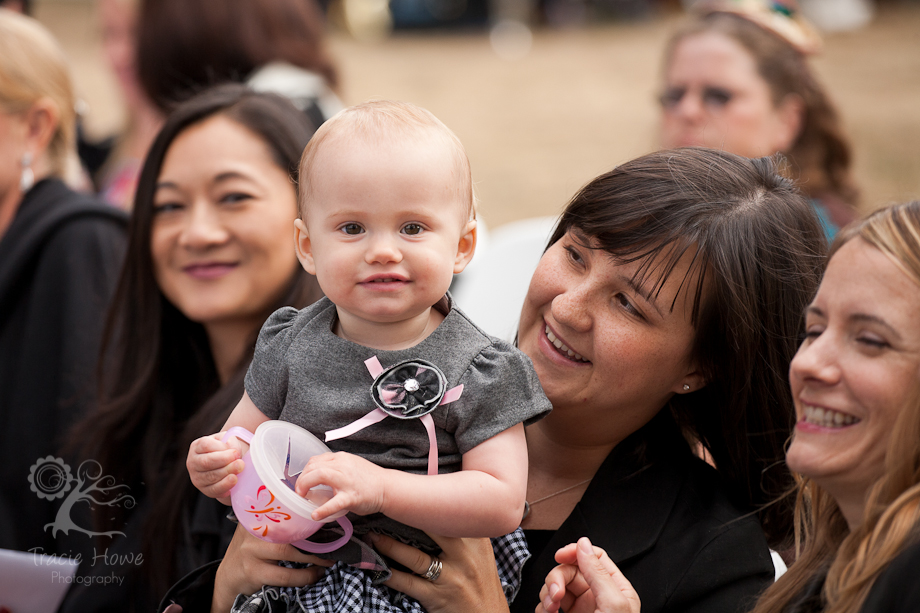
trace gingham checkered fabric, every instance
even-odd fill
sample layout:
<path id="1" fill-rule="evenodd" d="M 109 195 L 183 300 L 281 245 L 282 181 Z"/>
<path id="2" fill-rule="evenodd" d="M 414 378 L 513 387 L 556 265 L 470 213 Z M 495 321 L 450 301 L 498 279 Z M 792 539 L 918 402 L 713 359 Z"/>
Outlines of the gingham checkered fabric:
<path id="1" fill-rule="evenodd" d="M 373 585 L 370 574 L 339 562 L 327 570 L 323 578 L 315 584 L 298 588 L 282 588 L 267 586 L 252 596 L 238 596 L 231 613 L 301 613 L 305 611 L 312 613 L 362 612 L 367 613 L 425 613 L 421 604 L 401 593 L 381 585 Z M 522 566 L 530 556 L 523 532 L 520 528 L 514 532 L 492 540 L 498 572 L 505 595 L 510 604 L 520 587 Z"/>

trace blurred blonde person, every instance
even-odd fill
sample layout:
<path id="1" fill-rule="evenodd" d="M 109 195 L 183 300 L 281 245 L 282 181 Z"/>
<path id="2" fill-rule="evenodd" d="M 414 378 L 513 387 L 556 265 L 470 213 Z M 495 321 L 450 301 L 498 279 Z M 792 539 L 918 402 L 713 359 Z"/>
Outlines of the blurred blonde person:
<path id="1" fill-rule="evenodd" d="M 0 548 L 56 552 L 55 533 L 45 528 L 54 521 L 59 501 L 42 500 L 29 486 L 41 459 L 56 453 L 62 433 L 87 406 L 103 314 L 123 255 L 125 215 L 68 188 L 63 179 L 75 165 L 75 118 L 73 90 L 64 54 L 50 34 L 36 20 L 0 8 L 0 425 Z"/>

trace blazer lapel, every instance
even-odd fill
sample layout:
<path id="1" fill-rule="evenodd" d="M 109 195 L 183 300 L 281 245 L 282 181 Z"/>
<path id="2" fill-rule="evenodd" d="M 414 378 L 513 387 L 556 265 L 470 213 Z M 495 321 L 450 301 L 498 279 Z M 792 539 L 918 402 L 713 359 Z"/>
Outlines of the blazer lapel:
<path id="1" fill-rule="evenodd" d="M 584 536 L 591 538 L 593 544 L 605 549 L 612 560 L 618 564 L 646 551 L 655 545 L 674 506 L 680 488 L 685 479 L 686 469 L 675 462 L 659 461 L 643 468 L 624 464 L 624 458 L 614 450 L 607 458 L 570 516 L 553 537 L 541 556 L 552 559 L 557 549 Z"/>
<path id="2" fill-rule="evenodd" d="M 668 415 L 661 415 L 617 446 L 607 457 L 574 510 L 553 536 L 539 556 L 532 560 L 533 570 L 529 570 L 520 591 L 522 595 L 537 594 L 547 573 L 556 566 L 554 555 L 558 549 L 587 535 L 593 544 L 606 550 L 611 559 L 618 565 L 649 550 L 656 544 L 673 509 L 681 487 L 686 480 L 692 458 L 685 442 Z M 640 461 L 637 448 L 648 443 L 646 461 Z"/>

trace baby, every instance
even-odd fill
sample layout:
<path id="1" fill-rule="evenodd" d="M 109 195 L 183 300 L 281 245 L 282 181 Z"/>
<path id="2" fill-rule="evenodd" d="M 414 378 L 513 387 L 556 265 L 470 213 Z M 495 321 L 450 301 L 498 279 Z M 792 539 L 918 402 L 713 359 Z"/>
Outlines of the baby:
<path id="1" fill-rule="evenodd" d="M 298 589 L 296 597 L 307 610 L 367 610 L 393 598 L 379 583 L 389 575 L 384 561 L 371 549 L 370 531 L 388 534 L 434 554 L 440 550 L 427 533 L 458 537 L 498 537 L 514 531 L 521 521 L 527 482 L 527 456 L 523 425 L 545 416 L 551 410 L 528 358 L 506 342 L 487 336 L 453 305 L 447 291 L 454 274 L 461 272 L 472 258 L 476 243 L 476 226 L 469 161 L 457 137 L 428 111 L 406 103 L 375 101 L 344 110 L 321 126 L 305 149 L 300 164 L 300 218 L 294 221 L 297 255 L 305 270 L 316 276 L 326 298 L 305 309 L 282 308 L 263 325 L 245 382 L 246 392 L 223 428 L 242 426 L 253 432 L 264 420 L 279 419 L 296 423 L 328 442 L 333 453 L 312 457 L 297 479 L 295 491 L 302 496 L 320 483 L 331 487 L 335 494 L 312 514 L 317 521 L 348 509 L 356 532 L 351 542 L 328 557 L 345 562 L 329 569 L 319 584 Z M 206 495 L 225 500 L 243 468 L 241 450 L 221 442 L 221 433 L 194 441 L 187 461 L 193 483 Z M 332 603 L 317 597 L 323 585 L 342 586 L 335 574 L 360 574 L 364 592 Z M 519 568 L 523 562 L 521 549 L 509 547 L 510 567 Z M 354 567 L 384 572 L 367 573 Z"/>

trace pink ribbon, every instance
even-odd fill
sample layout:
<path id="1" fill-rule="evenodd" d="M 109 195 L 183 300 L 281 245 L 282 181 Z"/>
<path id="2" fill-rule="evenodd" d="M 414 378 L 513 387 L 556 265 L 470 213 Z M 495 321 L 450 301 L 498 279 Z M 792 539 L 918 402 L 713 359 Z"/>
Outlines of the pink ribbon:
<path id="1" fill-rule="evenodd" d="M 325 432 L 325 438 L 327 442 L 347 437 L 373 424 L 380 422 L 389 415 L 380 408 L 376 408 L 354 422 L 340 428 Z M 429 441 L 428 474 L 433 475 L 438 474 L 437 444 L 435 426 L 431 414 L 428 413 L 419 418 L 427 430 Z M 384 370 L 375 355 L 364 362 L 370 374 L 376 379 Z M 459 385 L 447 391 L 438 406 L 455 401 L 460 398 L 463 390 L 463 385 Z"/>

